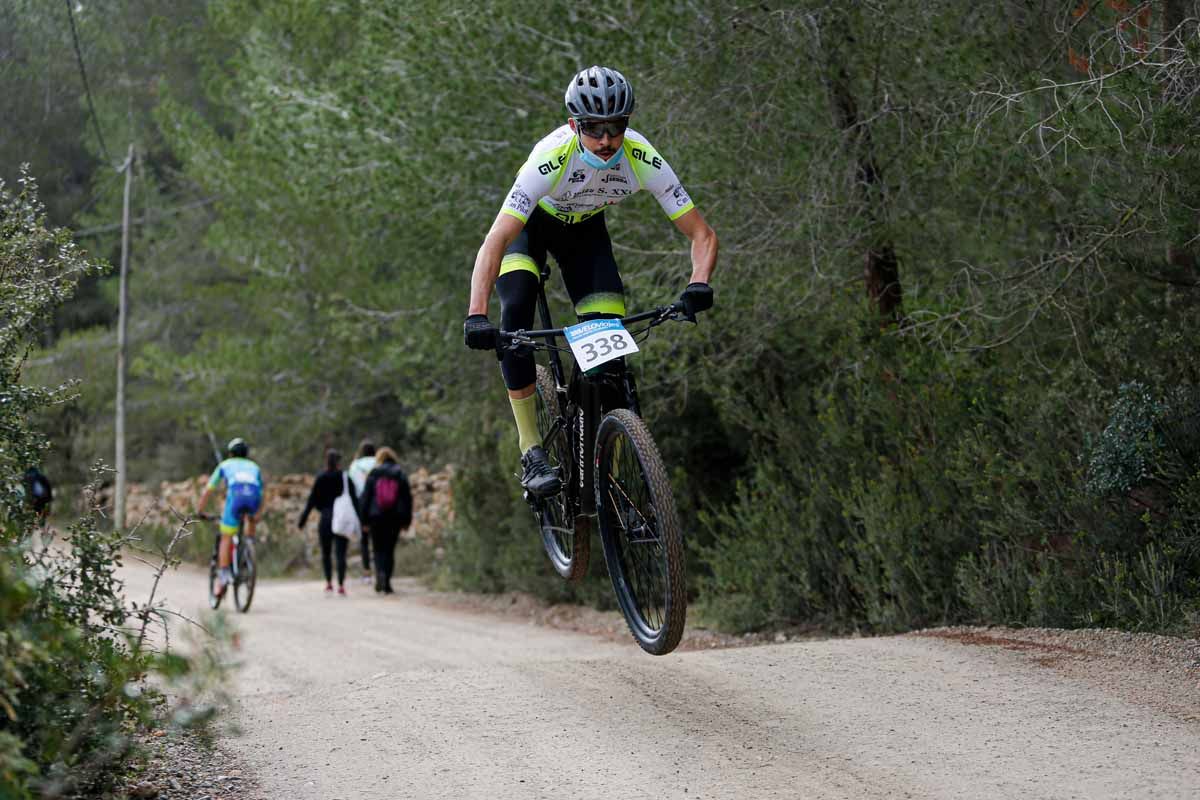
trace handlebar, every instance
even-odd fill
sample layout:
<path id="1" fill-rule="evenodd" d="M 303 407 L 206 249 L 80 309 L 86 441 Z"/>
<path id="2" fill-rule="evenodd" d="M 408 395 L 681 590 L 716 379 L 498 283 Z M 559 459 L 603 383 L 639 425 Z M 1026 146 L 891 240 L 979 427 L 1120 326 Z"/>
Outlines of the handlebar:
<path id="1" fill-rule="evenodd" d="M 552 347 L 549 343 L 534 341 L 538 339 L 550 339 L 565 335 L 563 328 L 551 329 L 507 331 L 498 331 L 500 341 L 496 349 L 501 351 L 529 347 L 540 349 Z M 668 306 L 662 306 L 620 319 L 621 323 L 626 326 L 649 320 L 650 324 L 643 330 L 647 331 L 670 320 L 696 322 L 695 315 L 687 312 L 681 300 L 677 301 Z"/>

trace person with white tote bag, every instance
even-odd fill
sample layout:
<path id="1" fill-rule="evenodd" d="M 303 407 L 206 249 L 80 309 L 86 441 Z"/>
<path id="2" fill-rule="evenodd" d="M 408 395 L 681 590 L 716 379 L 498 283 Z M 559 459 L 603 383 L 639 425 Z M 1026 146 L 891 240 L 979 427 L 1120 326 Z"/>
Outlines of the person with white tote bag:
<path id="1" fill-rule="evenodd" d="M 357 538 L 361 533 L 358 499 L 354 484 L 340 468 L 341 457 L 339 452 L 331 449 L 326 454 L 325 464 L 326 469 L 317 475 L 304 510 L 299 518 L 298 525 L 303 530 L 310 512 L 315 508 L 320 514 L 318 531 L 325 581 L 325 592 L 328 597 L 333 594 L 333 556 L 336 557 L 338 595 L 346 597 L 345 580 L 348 543 L 351 537 Z"/>

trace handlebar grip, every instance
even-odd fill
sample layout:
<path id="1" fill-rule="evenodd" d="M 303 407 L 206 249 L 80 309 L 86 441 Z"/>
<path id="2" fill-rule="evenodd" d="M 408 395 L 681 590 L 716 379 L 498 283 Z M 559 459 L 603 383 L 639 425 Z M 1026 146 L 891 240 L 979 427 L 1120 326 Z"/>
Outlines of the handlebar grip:
<path id="1" fill-rule="evenodd" d="M 695 313 L 688 310 L 682 299 L 678 299 L 670 306 L 672 314 L 679 314 L 687 321 L 697 325 L 697 318 Z"/>

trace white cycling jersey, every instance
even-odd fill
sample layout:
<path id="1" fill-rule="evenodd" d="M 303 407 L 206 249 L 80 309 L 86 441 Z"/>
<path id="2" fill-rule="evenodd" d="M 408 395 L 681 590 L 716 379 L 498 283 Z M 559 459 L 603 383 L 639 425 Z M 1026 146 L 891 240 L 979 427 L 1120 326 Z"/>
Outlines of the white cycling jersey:
<path id="1" fill-rule="evenodd" d="M 580 222 L 642 189 L 651 192 L 670 219 L 675 220 L 693 208 L 694 204 L 670 166 L 644 137 L 632 129 L 626 130 L 622 148 L 624 157 L 612 168 L 598 169 L 583 162 L 581 142 L 565 123 L 538 143 L 521 169 L 502 207 L 502 211 L 526 222 L 535 204 L 562 221 L 571 223 Z"/>

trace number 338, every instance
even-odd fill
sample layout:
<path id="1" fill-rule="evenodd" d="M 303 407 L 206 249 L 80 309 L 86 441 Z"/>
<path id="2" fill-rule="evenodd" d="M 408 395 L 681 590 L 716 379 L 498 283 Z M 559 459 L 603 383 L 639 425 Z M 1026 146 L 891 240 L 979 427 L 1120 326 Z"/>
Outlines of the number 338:
<path id="1" fill-rule="evenodd" d="M 599 357 L 604 357 L 615 351 L 621 351 L 627 349 L 629 345 L 623 335 L 616 333 L 580 344 L 585 353 L 585 361 L 590 362 Z"/>

